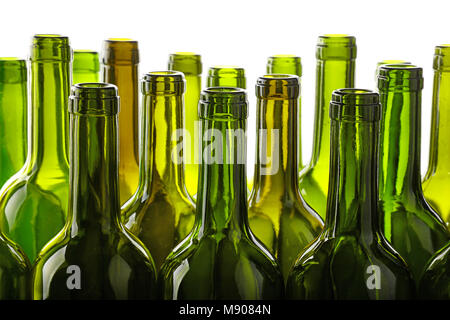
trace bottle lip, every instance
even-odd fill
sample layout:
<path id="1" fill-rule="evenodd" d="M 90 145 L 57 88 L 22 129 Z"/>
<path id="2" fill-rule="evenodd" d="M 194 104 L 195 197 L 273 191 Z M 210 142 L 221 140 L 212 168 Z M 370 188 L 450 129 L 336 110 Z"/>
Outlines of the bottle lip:
<path id="1" fill-rule="evenodd" d="M 73 52 L 74 59 L 73 60 L 73 70 L 90 72 L 99 72 L 100 68 L 99 57 L 98 52 L 92 50 L 78 49 Z"/>
<path id="2" fill-rule="evenodd" d="M 102 57 L 101 57 L 103 64 L 107 65 L 111 64 L 124 65 L 134 65 L 138 64 L 140 60 L 139 53 L 139 48 L 138 41 L 130 38 L 109 38 L 105 40 L 104 39 L 103 44 Z"/>
<path id="3" fill-rule="evenodd" d="M 333 91 L 330 103 L 329 117 L 333 120 L 352 122 L 373 122 L 381 120 L 381 106 L 379 98 L 379 94 L 371 90 L 355 88 L 341 88 Z"/>
<path id="4" fill-rule="evenodd" d="M 246 88 L 246 84 L 245 69 L 241 67 L 235 66 L 219 65 L 210 67 L 208 71 L 207 82 L 207 86 L 212 87 L 226 87 L 224 86 L 233 87 Z"/>
<path id="5" fill-rule="evenodd" d="M 280 73 L 277 71 L 281 71 L 284 73 L 288 73 L 291 72 L 282 68 L 289 68 L 289 70 L 296 70 L 292 74 L 296 75 L 300 77 L 302 76 L 302 68 L 301 57 L 291 54 L 277 54 L 275 55 L 269 56 L 267 60 L 266 69 L 268 73 Z M 277 68 L 281 68 L 281 70 L 273 70 Z"/>
<path id="6" fill-rule="evenodd" d="M 248 115 L 248 104 L 246 91 L 242 88 L 230 87 L 209 87 L 202 90 L 200 95 L 198 112 L 199 118 L 209 120 L 227 121 L 234 120 L 245 120 Z"/>
<path id="7" fill-rule="evenodd" d="M 356 42 L 356 38 L 353 36 L 345 34 L 325 34 L 318 37 L 316 48 L 316 58 L 320 60 L 351 60 L 356 58 L 357 51 Z"/>
<path id="8" fill-rule="evenodd" d="M 383 65 L 392 64 L 397 65 L 402 64 L 400 65 L 407 64 L 413 64 L 410 62 L 405 60 L 399 59 L 384 59 L 386 60 L 382 60 L 378 62 L 377 63 L 377 67 L 379 67 Z"/>
<path id="9" fill-rule="evenodd" d="M 450 71 L 450 44 L 440 44 L 442 45 L 437 45 L 435 48 L 433 64 L 433 69 L 436 71 Z"/>
<path id="10" fill-rule="evenodd" d="M 0 57 L 0 67 L 3 68 L 11 68 L 22 69 L 26 69 L 26 59 L 24 59 L 16 57 Z"/>
<path id="11" fill-rule="evenodd" d="M 0 57 L 0 83 L 5 84 L 18 84 L 20 83 L 25 84 L 27 80 L 27 63 L 25 59 L 14 57 Z"/>
<path id="12" fill-rule="evenodd" d="M 174 70 L 182 72 L 188 75 L 200 75 L 202 72 L 202 68 L 201 55 L 193 52 L 176 52 L 169 55 L 168 68 L 170 70 Z"/>
<path id="13" fill-rule="evenodd" d="M 119 99 L 117 86 L 108 83 L 94 82 L 82 83 L 74 84 L 71 89 L 71 94 L 69 98 L 69 113 L 82 115 L 105 116 L 110 116 L 117 115 L 119 111 Z"/>
<path id="14" fill-rule="evenodd" d="M 30 58 L 31 61 L 43 61 L 48 60 L 71 61 L 72 57 L 72 50 L 70 46 L 69 37 L 58 34 L 35 34 L 32 39 L 31 53 Z"/>
<path id="15" fill-rule="evenodd" d="M 298 99 L 300 92 L 300 79 L 297 75 L 283 74 L 268 74 L 258 78 L 256 84 L 256 94 L 257 98 L 268 99 L 277 99 L 281 100 L 290 99 Z"/>
<path id="16" fill-rule="evenodd" d="M 423 89 L 423 70 L 422 68 L 412 64 L 388 64 L 384 65 L 381 65 L 378 70 L 378 90 L 388 89 L 416 91 Z"/>
<path id="17" fill-rule="evenodd" d="M 141 88 L 143 94 L 161 95 L 167 95 L 171 94 L 180 95 L 185 91 L 185 78 L 183 73 L 178 71 L 166 70 L 168 71 L 154 71 L 148 72 L 143 76 L 141 80 L 142 84 Z"/>

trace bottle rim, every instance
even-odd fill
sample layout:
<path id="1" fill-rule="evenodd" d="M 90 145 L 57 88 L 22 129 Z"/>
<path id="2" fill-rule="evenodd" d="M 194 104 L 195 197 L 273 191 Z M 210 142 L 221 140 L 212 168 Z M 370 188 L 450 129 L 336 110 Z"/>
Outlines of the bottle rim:
<path id="1" fill-rule="evenodd" d="M 146 95 L 171 95 L 169 94 L 182 95 L 185 90 L 185 78 L 183 73 L 178 71 L 168 70 L 162 71 L 154 71 L 148 72 L 142 77 L 141 82 L 142 83 L 141 88 L 143 94 Z"/>
<path id="2" fill-rule="evenodd" d="M 342 88 L 333 91 L 330 103 L 329 115 L 332 120 L 352 122 L 373 122 L 381 120 L 381 105 L 378 93 L 368 89 L 352 88 Z"/>
<path id="3" fill-rule="evenodd" d="M 169 70 L 173 70 L 180 71 L 188 75 L 200 75 L 202 72 L 202 68 L 201 55 L 193 52 L 176 52 L 169 55 L 168 68 Z"/>
<path id="4" fill-rule="evenodd" d="M 262 99 L 275 99 L 279 100 L 292 99 L 298 99 L 300 92 L 300 77 L 296 75 L 284 74 L 267 74 L 258 78 L 256 84 L 256 94 L 257 98 Z"/>
<path id="5" fill-rule="evenodd" d="M 378 89 L 381 90 L 387 89 L 404 90 L 417 91 L 423 89 L 423 70 L 422 68 L 412 64 L 387 64 L 379 67 L 378 72 Z"/>
<path id="6" fill-rule="evenodd" d="M 108 83 L 96 82 L 88 82 L 75 84 L 71 87 L 71 94 L 69 97 L 69 113 L 82 115 L 103 116 L 110 116 L 117 115 L 119 111 L 119 102 L 118 89 L 116 85 Z"/>
<path id="7" fill-rule="evenodd" d="M 199 118 L 207 120 L 229 121 L 232 120 L 245 120 L 248 115 L 248 104 L 246 90 L 241 88 L 233 87 L 209 87 L 202 90 L 200 95 L 198 111 Z"/>

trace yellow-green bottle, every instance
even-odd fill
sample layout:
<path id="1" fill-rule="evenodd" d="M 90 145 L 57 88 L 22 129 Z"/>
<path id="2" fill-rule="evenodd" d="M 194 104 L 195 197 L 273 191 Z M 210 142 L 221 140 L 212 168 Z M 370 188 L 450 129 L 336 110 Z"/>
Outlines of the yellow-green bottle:
<path id="1" fill-rule="evenodd" d="M 183 143 L 185 171 L 185 181 L 188 193 L 195 201 L 197 192 L 199 159 L 198 160 L 199 150 L 199 139 L 200 133 L 199 129 L 198 106 L 201 88 L 201 80 L 202 68 L 201 55 L 189 52 L 177 52 L 169 56 L 168 70 L 183 72 L 186 80 L 185 104 L 184 121 L 185 134 L 189 134 L 190 137 L 186 137 Z"/>
<path id="2" fill-rule="evenodd" d="M 73 73 L 72 71 L 73 84 L 79 83 L 98 82 L 99 78 L 100 65 L 98 53 L 96 51 L 88 50 L 74 50 L 73 61 Z"/>
<path id="3" fill-rule="evenodd" d="M 208 72 L 207 83 L 207 87 L 234 87 L 239 88 L 246 89 L 246 81 L 245 72 L 244 68 L 233 66 L 214 66 L 209 68 Z"/>

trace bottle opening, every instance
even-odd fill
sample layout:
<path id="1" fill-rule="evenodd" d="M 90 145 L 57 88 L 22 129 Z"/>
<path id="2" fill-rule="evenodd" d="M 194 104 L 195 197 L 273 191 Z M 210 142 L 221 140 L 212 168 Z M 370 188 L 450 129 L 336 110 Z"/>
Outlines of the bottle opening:
<path id="1" fill-rule="evenodd" d="M 79 83 L 72 86 L 71 91 L 71 95 L 69 98 L 69 112 L 71 113 L 87 115 L 116 115 L 119 111 L 119 104 L 118 89 L 115 85 L 107 83 Z"/>
<path id="2" fill-rule="evenodd" d="M 319 36 L 316 48 L 316 58 L 318 59 L 339 60 L 356 59 L 356 37 L 344 34 L 324 34 L 326 35 Z"/>
<path id="3" fill-rule="evenodd" d="M 202 71 L 201 55 L 191 52 L 177 52 L 169 55 L 168 69 L 171 70 L 181 71 L 187 75 L 201 75 Z"/>
<path id="4" fill-rule="evenodd" d="M 143 94 L 166 95 L 174 94 L 177 95 L 182 95 L 185 90 L 185 78 L 183 72 L 173 71 L 157 71 L 149 72 L 144 75 L 142 79 L 142 86 L 141 86 Z"/>
<path id="5" fill-rule="evenodd" d="M 435 51 L 433 65 L 433 69 L 437 71 L 450 71 L 450 44 L 443 44 L 435 47 Z"/>
<path id="6" fill-rule="evenodd" d="M 69 38 L 58 34 L 38 34 L 33 36 L 32 43 L 31 53 L 30 57 L 31 61 L 44 61 L 48 60 L 71 61 L 72 57 L 72 52 L 70 47 Z"/>
<path id="7" fill-rule="evenodd" d="M 378 89 L 381 90 L 385 89 L 406 90 L 421 90 L 423 87 L 423 72 L 422 68 L 416 66 L 411 64 L 387 64 L 379 67 L 378 74 Z"/>
<path id="8" fill-rule="evenodd" d="M 380 120 L 381 116 L 381 106 L 379 100 L 379 94 L 371 90 L 366 89 L 348 88 L 333 90 L 330 106 L 330 117 L 332 120 L 356 122 L 361 121 L 367 121 L 371 122 Z"/>
<path id="9" fill-rule="evenodd" d="M 256 85 L 256 94 L 257 98 L 270 99 L 296 99 L 299 97 L 300 89 L 300 82 L 299 77 L 295 75 L 281 74 L 269 74 L 258 78 Z"/>
<path id="10" fill-rule="evenodd" d="M 219 121 L 222 120 L 226 121 L 235 120 L 243 120 L 247 118 L 248 114 L 248 103 L 245 89 L 228 87 L 210 87 L 205 89 L 201 92 L 199 104 L 199 117 L 203 119 L 211 119 Z"/>

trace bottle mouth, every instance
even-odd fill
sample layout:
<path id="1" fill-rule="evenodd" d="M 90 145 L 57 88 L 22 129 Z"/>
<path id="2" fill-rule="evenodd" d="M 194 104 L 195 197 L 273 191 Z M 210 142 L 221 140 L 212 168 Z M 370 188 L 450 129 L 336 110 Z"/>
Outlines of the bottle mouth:
<path id="1" fill-rule="evenodd" d="M 293 99 L 298 99 L 300 91 L 300 79 L 297 75 L 279 74 L 269 74 L 258 78 L 256 85 L 256 94 L 257 98 L 268 99 L 276 99 L 280 100 Z"/>
<path id="2" fill-rule="evenodd" d="M 355 59 L 357 54 L 356 45 L 356 37 L 345 34 L 326 34 L 318 37 L 316 49 L 316 58 L 322 60 L 342 60 Z"/>
<path id="3" fill-rule="evenodd" d="M 302 70 L 301 57 L 289 54 L 276 54 L 278 55 L 273 55 L 268 58 L 266 68 L 268 73 L 276 73 L 274 69 L 278 68 L 282 70 L 284 68 L 288 68 L 296 71 L 294 74 L 300 77 L 302 76 Z"/>
<path id="4" fill-rule="evenodd" d="M 90 50 L 74 50 L 73 70 L 79 72 L 100 72 L 100 65 L 98 52 Z"/>
<path id="5" fill-rule="evenodd" d="M 450 71 L 450 44 L 443 44 L 435 47 L 435 50 L 433 64 L 433 69 L 436 71 Z"/>
<path id="6" fill-rule="evenodd" d="M 144 75 L 141 81 L 142 85 L 141 88 L 143 94 L 148 95 L 182 95 L 185 90 L 185 78 L 183 73 L 178 71 L 152 71 L 154 72 L 149 72 Z"/>
<path id="7" fill-rule="evenodd" d="M 69 113 L 82 115 L 105 116 L 113 116 L 118 114 L 119 110 L 119 104 L 118 89 L 115 85 L 107 83 L 79 83 L 72 86 L 71 90 L 71 94 L 69 98 Z"/>
<path id="8" fill-rule="evenodd" d="M 379 121 L 381 118 L 381 105 L 379 99 L 379 94 L 371 90 L 366 89 L 348 88 L 341 89 L 333 90 L 330 106 L 329 115 L 332 120 L 355 122 L 370 122 Z"/>
<path id="9" fill-rule="evenodd" d="M 170 70 L 174 70 L 182 72 L 186 75 L 200 75 L 202 72 L 202 68 L 201 55 L 193 52 L 176 52 L 169 55 L 168 68 Z"/>
<path id="10" fill-rule="evenodd" d="M 232 87 L 237 87 L 245 89 L 246 87 L 246 81 L 245 72 L 244 68 L 239 67 L 235 66 L 212 66 L 208 71 L 208 75 L 207 82 L 209 87 L 223 87 L 227 86 Z"/>
<path id="11" fill-rule="evenodd" d="M 245 120 L 248 115 L 248 104 L 246 91 L 242 88 L 224 87 L 210 87 L 205 89 L 201 93 L 199 103 L 199 118 L 207 120 L 227 121 L 234 120 Z"/>
<path id="12" fill-rule="evenodd" d="M 72 57 L 72 52 L 69 41 L 69 37 L 56 34 L 37 34 L 33 36 L 31 50 L 30 61 L 43 61 L 48 60 L 71 61 Z"/>
<path id="13" fill-rule="evenodd" d="M 383 65 L 392 64 L 399 65 L 408 64 L 408 65 L 412 63 L 410 62 L 405 60 L 397 59 L 388 59 L 384 60 L 377 62 L 377 67 L 379 67 Z"/>
<path id="14" fill-rule="evenodd" d="M 378 70 L 378 88 L 381 92 L 381 90 L 417 91 L 423 89 L 423 69 L 412 64 L 387 64 L 385 65 L 381 65 Z"/>
<path id="15" fill-rule="evenodd" d="M 132 39 L 126 38 L 109 38 L 103 41 L 102 60 L 103 64 L 108 65 L 108 64 L 129 65 L 134 65 L 138 64 L 140 59 L 139 54 L 138 41 Z"/>
<path id="16" fill-rule="evenodd" d="M 7 83 L 9 84 L 26 83 L 27 79 L 27 67 L 26 60 L 24 59 L 13 57 L 0 57 L 0 83 L 6 84 Z"/>

